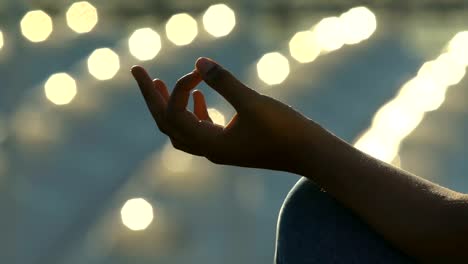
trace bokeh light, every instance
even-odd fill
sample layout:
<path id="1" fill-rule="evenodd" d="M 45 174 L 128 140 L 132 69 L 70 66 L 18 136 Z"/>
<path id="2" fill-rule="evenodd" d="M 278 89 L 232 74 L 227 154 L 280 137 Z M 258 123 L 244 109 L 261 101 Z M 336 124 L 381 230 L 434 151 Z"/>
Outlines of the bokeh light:
<path id="1" fill-rule="evenodd" d="M 46 82 L 44 87 L 45 89 L 45 94 L 48 100 L 57 105 L 63 105 L 67 104 L 71 102 L 75 96 L 77 92 L 76 82 L 71 76 L 66 73 L 57 73 L 50 76 Z"/>
<path id="2" fill-rule="evenodd" d="M 364 40 L 369 38 L 375 31 L 377 27 L 377 22 L 376 17 L 373 12 L 364 6 L 360 6 L 351 9 L 340 16 L 341 26 L 341 31 L 343 35 L 343 42 L 349 45 L 358 43 Z"/>
<path id="3" fill-rule="evenodd" d="M 161 40 L 160 36 L 157 32 L 150 28 L 142 28 L 134 31 L 130 37 L 128 43 L 130 52 L 133 56 L 139 60 L 144 61 L 150 60 L 156 57 L 160 51 L 162 46 L 161 45 Z"/>
<path id="4" fill-rule="evenodd" d="M 456 34 L 449 43 L 448 47 L 448 51 L 454 55 L 454 58 L 458 59 L 458 62 L 466 67 L 468 64 L 468 31 L 463 31 Z"/>
<path id="5" fill-rule="evenodd" d="M 278 52 L 272 52 L 266 54 L 262 56 L 257 64 L 257 72 L 260 79 L 267 84 L 272 85 L 280 84 L 286 79 L 290 72 L 289 62 L 287 58 Z"/>
<path id="6" fill-rule="evenodd" d="M 48 14 L 41 10 L 35 10 L 29 12 L 25 14 L 20 23 L 22 35 L 26 38 L 32 42 L 40 42 L 44 41 L 49 37 L 53 30 L 53 25 L 51 17 Z"/>
<path id="7" fill-rule="evenodd" d="M 119 56 L 115 52 L 108 48 L 101 48 L 95 50 L 89 57 L 87 62 L 89 73 L 99 80 L 108 80 L 114 77 L 117 73 L 120 68 L 120 63 Z"/>
<path id="8" fill-rule="evenodd" d="M 153 208 L 151 204 L 142 198 L 133 198 L 126 201 L 121 210 L 121 219 L 123 224 L 130 229 L 134 231 L 138 231 L 146 229 L 150 225 L 153 220 Z"/>
<path id="9" fill-rule="evenodd" d="M 312 31 L 302 31 L 296 33 L 292 38 L 289 43 L 289 50 L 292 57 L 296 60 L 301 63 L 306 63 L 314 61 L 320 53 L 320 48 L 317 44 L 316 40 L 315 35 Z"/>
<path id="10" fill-rule="evenodd" d="M 192 155 L 179 150 L 175 149 L 169 141 L 164 147 L 161 154 L 161 160 L 162 164 L 165 168 L 171 172 L 178 173 L 184 172 L 190 169 L 193 163 L 193 157 Z"/>
<path id="11" fill-rule="evenodd" d="M 344 37 L 343 39 L 341 20 L 337 17 L 328 17 L 321 20 L 318 24 L 313 27 L 313 31 L 315 35 L 317 43 L 322 51 L 326 52 L 330 52 L 336 50 L 340 48 L 344 45 Z"/>
<path id="12" fill-rule="evenodd" d="M 4 44 L 4 38 L 3 33 L 4 32 L 0 31 L 0 50 L 3 48 Z"/>
<path id="13" fill-rule="evenodd" d="M 73 30 L 78 33 L 86 33 L 91 31 L 95 27 L 98 22 L 98 13 L 96 9 L 93 5 L 86 1 L 81 1 L 72 4 L 66 13 L 66 17 L 68 26 Z"/>
<path id="14" fill-rule="evenodd" d="M 223 126 L 227 125 L 226 124 L 225 116 L 218 110 L 214 108 L 208 108 L 208 113 L 213 122 L 214 123 Z"/>
<path id="15" fill-rule="evenodd" d="M 173 43 L 178 46 L 188 45 L 194 40 L 198 33 L 198 28 L 196 20 L 187 13 L 181 13 L 172 16 L 168 21 L 165 28 L 166 30 L 166 34 L 169 40 Z"/>
<path id="16" fill-rule="evenodd" d="M 224 4 L 217 4 L 209 7 L 204 14 L 202 19 L 205 30 L 210 34 L 215 37 L 222 37 L 228 35 L 232 31 L 236 24 L 236 20 L 235 13 L 231 8 Z"/>
<path id="17" fill-rule="evenodd" d="M 416 76 L 403 85 L 396 97 L 379 109 L 375 115 L 371 127 L 355 142 L 355 147 L 371 155 L 388 163 L 394 162 L 397 157 L 400 144 L 422 121 L 426 112 L 436 110 L 443 104 L 448 87 L 459 83 L 465 75 L 466 71 L 463 59 L 459 57 L 464 55 L 463 51 L 457 51 L 466 49 L 461 43 L 468 41 L 463 32 L 457 34 L 449 43 L 447 51 L 443 53 L 434 60 L 429 61 L 423 64 L 419 70 Z"/>

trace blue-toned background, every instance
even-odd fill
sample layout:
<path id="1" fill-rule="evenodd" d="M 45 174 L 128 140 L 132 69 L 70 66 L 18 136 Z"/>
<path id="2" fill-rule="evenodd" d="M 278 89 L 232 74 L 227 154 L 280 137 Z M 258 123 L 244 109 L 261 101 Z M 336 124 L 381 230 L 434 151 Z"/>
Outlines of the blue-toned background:
<path id="1" fill-rule="evenodd" d="M 211 57 L 222 64 L 250 86 L 289 104 L 352 144 L 371 131 L 360 146 L 363 150 L 419 175 L 460 191 L 468 191 L 467 168 L 468 91 L 464 68 L 468 62 L 468 33 L 455 34 L 468 30 L 468 3 L 464 1 L 372 1 L 365 8 L 375 16 L 377 28 L 357 44 L 346 45 L 330 24 L 322 25 L 327 33 L 319 39 L 317 26 L 322 19 L 340 15 L 360 6 L 359 1 L 286 1 L 250 0 L 223 2 L 177 0 L 92 1 L 77 3 L 73 11 L 71 0 L 0 0 L 0 262 L 21 264 L 90 263 L 271 263 L 273 259 L 276 222 L 282 201 L 299 176 L 278 172 L 213 165 L 208 160 L 177 152 L 157 129 L 129 72 L 133 64 L 145 65 L 154 77 L 163 78 L 171 87 L 179 77 L 193 69 L 195 60 L 201 56 Z M 438 97 L 416 85 L 410 101 L 390 109 L 390 115 L 375 115 L 386 103 L 396 98 L 401 88 L 419 72 Z M 314 40 L 305 43 L 301 55 L 321 48 L 321 55 L 309 63 L 299 63 L 291 52 L 290 39 L 299 31 L 314 31 Z M 228 121 L 234 110 L 207 86 L 201 85 L 210 106 Z M 421 67 L 425 62 L 436 59 L 442 53 L 450 54 L 449 64 L 439 64 L 425 72 Z M 355 25 L 369 29 L 373 17 L 357 16 L 363 18 Z M 206 14 L 209 7 L 216 4 L 226 4 L 215 12 L 211 21 Z M 180 14 L 181 25 L 173 21 L 172 27 L 166 24 L 174 14 Z M 129 43 L 129 38 L 140 28 L 149 28 L 142 34 Z M 317 44 L 341 46 L 326 52 Z M 434 101 L 422 111 L 418 106 L 430 99 Z M 235 24 L 229 19 L 232 13 L 223 13 L 228 7 L 235 15 Z M 407 135 L 398 137 L 390 131 L 407 131 Z M 258 73 L 263 70 L 271 74 L 262 80 Z M 272 60 L 260 64 L 266 53 Z"/>

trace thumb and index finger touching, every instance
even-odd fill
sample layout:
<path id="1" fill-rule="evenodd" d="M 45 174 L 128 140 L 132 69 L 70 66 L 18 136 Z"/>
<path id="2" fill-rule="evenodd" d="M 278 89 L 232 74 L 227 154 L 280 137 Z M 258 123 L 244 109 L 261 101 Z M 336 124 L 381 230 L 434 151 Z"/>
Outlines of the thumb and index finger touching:
<path id="1" fill-rule="evenodd" d="M 207 58 L 202 57 L 197 60 L 195 64 L 197 70 L 200 74 L 202 79 L 212 88 L 221 95 L 238 111 L 258 93 L 245 85 L 235 77 L 227 70 L 212 60 Z"/>

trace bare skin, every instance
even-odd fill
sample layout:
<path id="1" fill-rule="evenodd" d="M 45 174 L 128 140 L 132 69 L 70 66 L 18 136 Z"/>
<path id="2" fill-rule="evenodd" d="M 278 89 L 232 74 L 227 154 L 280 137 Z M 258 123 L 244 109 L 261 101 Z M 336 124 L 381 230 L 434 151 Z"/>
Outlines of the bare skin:
<path id="1" fill-rule="evenodd" d="M 203 156 L 217 164 L 287 171 L 307 177 L 318 184 L 345 206 L 351 209 L 379 233 L 401 250 L 419 260 L 432 261 L 468 259 L 468 199 L 466 195 L 458 193 L 379 161 L 354 148 L 290 107 L 276 100 L 258 93 L 237 80 L 232 74 L 210 59 L 202 58 L 197 60 L 195 70 L 179 79 L 171 94 L 163 81 L 158 79 L 152 80 L 141 66 L 132 67 L 132 73 L 140 88 L 149 109 L 160 130 L 170 138 L 175 148 L 196 155 Z M 208 115 L 206 102 L 202 92 L 194 89 L 201 81 L 205 82 L 227 100 L 238 111 L 225 127 L 214 124 Z M 190 95 L 194 100 L 193 112 L 186 109 Z"/>

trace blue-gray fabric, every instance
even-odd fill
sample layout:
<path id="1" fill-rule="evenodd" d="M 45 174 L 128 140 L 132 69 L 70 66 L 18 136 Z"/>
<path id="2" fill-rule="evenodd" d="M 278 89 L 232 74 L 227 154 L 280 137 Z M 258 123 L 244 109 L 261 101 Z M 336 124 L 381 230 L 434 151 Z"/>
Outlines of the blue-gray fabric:
<path id="1" fill-rule="evenodd" d="M 328 194 L 320 189 L 315 183 L 303 177 L 293 188 L 287 196 L 279 214 L 275 258 L 275 264 L 347 263 L 414 263 L 410 258 L 392 246 L 348 209 L 342 206 Z"/>

